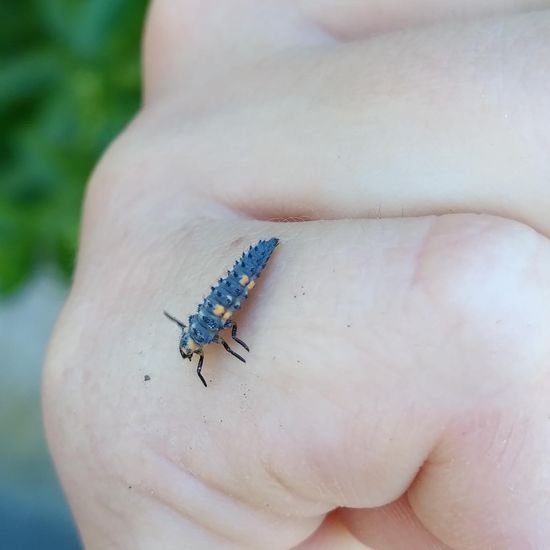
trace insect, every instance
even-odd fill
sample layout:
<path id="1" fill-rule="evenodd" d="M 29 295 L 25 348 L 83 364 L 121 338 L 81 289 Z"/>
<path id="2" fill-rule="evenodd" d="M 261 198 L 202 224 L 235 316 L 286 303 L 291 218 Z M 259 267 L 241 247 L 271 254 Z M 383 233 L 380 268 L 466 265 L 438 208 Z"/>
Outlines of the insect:
<path id="1" fill-rule="evenodd" d="M 249 348 L 237 335 L 237 325 L 231 318 L 234 312 L 240 309 L 242 301 L 248 297 L 248 292 L 254 288 L 256 282 L 279 241 L 276 237 L 268 240 L 261 240 L 244 252 L 224 278 L 220 278 L 216 286 L 211 287 L 211 292 L 197 308 L 197 312 L 189 317 L 187 326 L 164 310 L 165 315 L 182 329 L 179 346 L 179 350 L 183 359 L 191 359 L 194 353 L 199 356 L 196 372 L 202 383 L 207 387 L 206 381 L 201 373 L 204 359 L 203 346 L 210 343 L 221 343 L 225 350 L 241 361 L 246 362 L 243 357 L 231 349 L 226 341 L 219 335 L 220 331 L 231 328 L 232 339 L 249 352 Z"/>

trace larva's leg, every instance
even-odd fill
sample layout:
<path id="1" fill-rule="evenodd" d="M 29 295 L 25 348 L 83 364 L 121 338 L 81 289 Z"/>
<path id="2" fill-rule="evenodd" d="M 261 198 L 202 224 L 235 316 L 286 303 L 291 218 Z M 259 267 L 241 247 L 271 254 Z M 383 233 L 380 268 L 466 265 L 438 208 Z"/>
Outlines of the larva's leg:
<path id="1" fill-rule="evenodd" d="M 224 340 L 220 337 L 218 337 L 217 341 L 222 344 L 225 349 L 225 350 L 244 363 L 246 363 L 245 359 L 231 349 L 225 340 Z"/>
<path id="2" fill-rule="evenodd" d="M 207 384 L 204 378 L 201 373 L 202 368 L 204 359 L 204 357 L 203 352 L 199 353 L 199 360 L 198 362 L 196 371 L 198 376 L 204 385 L 207 388 Z"/>
<path id="3" fill-rule="evenodd" d="M 180 321 L 165 311 L 162 313 L 164 313 L 166 317 L 176 323 L 182 330 L 186 328 L 186 325 L 185 325 Z"/>
<path id="4" fill-rule="evenodd" d="M 231 324 L 227 325 L 232 327 L 232 332 L 231 332 L 233 340 L 240 344 L 246 351 L 250 351 L 248 345 L 240 339 L 237 336 L 237 325 L 234 321 L 230 321 L 230 323 Z"/>

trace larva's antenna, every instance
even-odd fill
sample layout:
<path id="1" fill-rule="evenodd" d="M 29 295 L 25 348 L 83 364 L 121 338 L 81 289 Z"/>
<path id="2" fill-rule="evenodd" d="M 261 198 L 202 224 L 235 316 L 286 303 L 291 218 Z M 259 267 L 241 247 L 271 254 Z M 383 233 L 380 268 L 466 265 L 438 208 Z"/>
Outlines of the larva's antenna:
<path id="1" fill-rule="evenodd" d="M 183 330 L 186 328 L 186 325 L 184 324 L 176 318 L 165 311 L 164 310 L 164 315 L 169 319 L 174 322 Z"/>

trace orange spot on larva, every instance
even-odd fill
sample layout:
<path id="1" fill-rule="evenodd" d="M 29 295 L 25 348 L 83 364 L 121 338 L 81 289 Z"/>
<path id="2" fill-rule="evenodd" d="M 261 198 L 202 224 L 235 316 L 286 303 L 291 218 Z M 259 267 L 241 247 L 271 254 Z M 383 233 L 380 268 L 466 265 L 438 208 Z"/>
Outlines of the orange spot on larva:
<path id="1" fill-rule="evenodd" d="M 218 317 L 222 316 L 225 312 L 225 308 L 221 304 L 217 304 L 214 308 L 213 311 L 214 315 L 218 316 Z"/>
<path id="2" fill-rule="evenodd" d="M 232 315 L 233 312 L 231 311 L 226 311 L 223 316 L 224 321 L 225 320 L 228 320 Z"/>
<path id="3" fill-rule="evenodd" d="M 246 286 L 249 282 L 249 277 L 246 275 L 242 275 L 239 281 L 242 286 Z"/>
<path id="4" fill-rule="evenodd" d="M 255 284 L 256 284 L 254 280 L 251 280 L 249 284 L 247 285 L 247 289 L 250 290 L 252 290 L 254 288 Z"/>

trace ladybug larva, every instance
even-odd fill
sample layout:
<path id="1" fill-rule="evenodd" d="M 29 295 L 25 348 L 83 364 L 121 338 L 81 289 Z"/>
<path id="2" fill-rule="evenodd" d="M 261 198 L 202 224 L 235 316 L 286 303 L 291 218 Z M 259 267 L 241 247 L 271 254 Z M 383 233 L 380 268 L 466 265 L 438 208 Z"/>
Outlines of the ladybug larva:
<path id="1" fill-rule="evenodd" d="M 197 366 L 197 374 L 206 388 L 206 382 L 201 373 L 204 358 L 203 346 L 210 343 L 217 343 L 222 344 L 225 350 L 241 361 L 246 362 L 244 358 L 231 349 L 226 341 L 219 335 L 220 331 L 231 328 L 232 339 L 249 352 L 249 348 L 237 335 L 237 325 L 231 318 L 234 312 L 240 309 L 242 303 L 248 296 L 248 292 L 254 288 L 256 282 L 279 241 L 276 237 L 268 240 L 261 240 L 244 252 L 224 278 L 219 279 L 217 285 L 211 288 L 211 292 L 197 308 L 197 312 L 189 317 L 187 326 L 165 311 L 165 315 L 182 329 L 179 348 L 182 358 L 191 360 L 194 353 L 200 356 Z"/>

